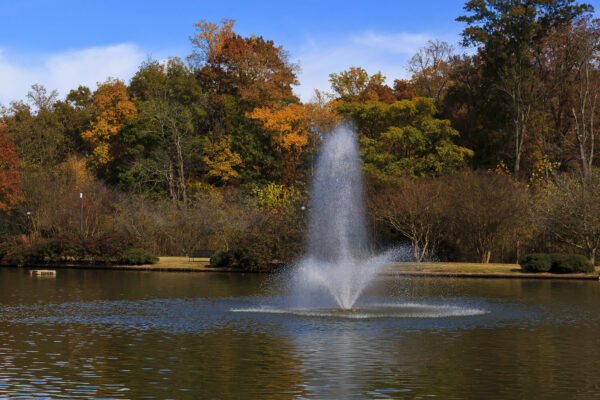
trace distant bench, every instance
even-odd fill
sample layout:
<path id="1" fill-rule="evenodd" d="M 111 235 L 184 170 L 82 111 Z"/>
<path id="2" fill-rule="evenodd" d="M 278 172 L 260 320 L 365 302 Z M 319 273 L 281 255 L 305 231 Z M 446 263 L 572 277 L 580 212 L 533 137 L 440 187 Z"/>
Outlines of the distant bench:
<path id="1" fill-rule="evenodd" d="M 197 259 L 199 260 L 196 261 L 204 261 L 199 259 L 209 259 L 214 255 L 215 251 L 209 250 L 194 250 L 189 257 L 188 256 L 190 262 L 194 262 L 196 258 Z"/>

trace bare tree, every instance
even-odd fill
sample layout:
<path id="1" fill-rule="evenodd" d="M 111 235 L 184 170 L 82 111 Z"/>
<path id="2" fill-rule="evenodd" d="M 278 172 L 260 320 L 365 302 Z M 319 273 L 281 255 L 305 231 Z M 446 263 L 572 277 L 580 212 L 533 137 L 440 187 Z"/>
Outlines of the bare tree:
<path id="1" fill-rule="evenodd" d="M 547 228 L 559 241 L 585 252 L 591 263 L 595 262 L 597 249 L 600 245 L 600 173 L 596 170 L 591 170 L 588 180 L 584 182 L 572 175 L 565 174 L 556 177 L 552 186 L 540 196 L 537 209 L 538 214 Z"/>
<path id="2" fill-rule="evenodd" d="M 441 232 L 444 224 L 444 215 L 446 199 L 442 191 L 441 181 L 429 178 L 406 179 L 401 184 L 388 187 L 376 195 L 372 201 L 372 207 L 376 218 L 411 241 L 416 262 L 420 262 L 431 259 L 435 254 L 438 245 L 442 236 Z"/>
<path id="3" fill-rule="evenodd" d="M 462 250 L 473 253 L 483 263 L 489 263 L 493 251 L 502 247 L 505 242 L 517 242 L 528 223 L 528 193 L 523 186 L 515 182 L 507 175 L 481 171 L 469 171 L 449 177 L 443 178 L 446 186 L 445 194 L 448 198 L 447 216 L 448 220 L 446 233 Z"/>
<path id="4" fill-rule="evenodd" d="M 50 110 L 57 101 L 58 97 L 58 90 L 52 90 L 48 95 L 47 89 L 43 85 L 35 84 L 31 86 L 32 90 L 27 93 L 27 97 L 32 104 L 36 107 L 38 111 Z"/>
<path id="5" fill-rule="evenodd" d="M 443 41 L 436 40 L 428 42 L 427 46 L 419 50 L 409 61 L 408 69 L 412 74 L 412 81 L 427 97 L 431 97 L 438 101 L 442 99 L 444 95 L 448 85 L 450 77 L 450 62 L 453 52 L 452 46 Z"/>

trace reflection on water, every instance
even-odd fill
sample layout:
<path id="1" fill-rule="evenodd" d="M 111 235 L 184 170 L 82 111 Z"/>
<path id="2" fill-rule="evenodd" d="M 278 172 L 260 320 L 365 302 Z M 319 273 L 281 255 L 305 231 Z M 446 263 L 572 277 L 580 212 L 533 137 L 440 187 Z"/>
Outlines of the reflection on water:
<path id="1" fill-rule="evenodd" d="M 600 389 L 597 376 L 600 365 L 600 287 L 597 282 L 494 280 L 471 280 L 383 278 L 358 306 L 368 319 L 348 318 L 333 310 L 321 310 L 319 315 L 289 306 L 298 302 L 276 291 L 264 296 L 264 275 L 155 273 L 115 271 L 58 271 L 56 279 L 30 278 L 26 270 L 0 268 L 0 397 L 79 398 L 344 398 L 552 398 L 595 397 Z"/>

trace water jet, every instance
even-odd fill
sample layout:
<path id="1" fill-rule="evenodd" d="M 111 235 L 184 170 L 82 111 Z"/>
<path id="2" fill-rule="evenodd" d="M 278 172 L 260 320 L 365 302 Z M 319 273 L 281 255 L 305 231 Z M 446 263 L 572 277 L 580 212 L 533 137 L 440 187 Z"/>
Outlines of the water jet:
<path id="1" fill-rule="evenodd" d="M 317 160 L 312 185 L 307 241 L 307 249 L 305 257 L 298 263 L 293 282 L 297 290 L 310 292 L 321 291 L 329 294 L 335 301 L 339 309 L 350 310 L 368 285 L 390 258 L 391 252 L 373 256 L 368 245 L 364 203 L 363 184 L 357 139 L 355 134 L 349 126 L 340 126 L 324 138 Z"/>

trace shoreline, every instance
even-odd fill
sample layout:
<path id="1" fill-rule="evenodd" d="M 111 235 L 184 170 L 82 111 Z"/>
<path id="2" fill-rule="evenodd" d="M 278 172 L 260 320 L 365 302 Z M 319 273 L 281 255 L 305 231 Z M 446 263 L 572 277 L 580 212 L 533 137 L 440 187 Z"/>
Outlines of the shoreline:
<path id="1" fill-rule="evenodd" d="M 491 264 L 469 263 L 423 263 L 399 262 L 388 265 L 379 275 L 384 276 L 413 277 L 448 278 L 512 279 L 598 280 L 600 280 L 599 268 L 593 273 L 555 274 L 551 273 L 522 273 L 518 264 Z M 68 269 L 111 270 L 158 272 L 219 273 L 273 273 L 261 271 L 250 271 L 233 267 L 208 267 L 209 259 L 197 259 L 198 261 L 189 261 L 187 257 L 161 257 L 157 264 L 136 265 L 66 264 L 51 264 L 24 266 L 20 268 L 30 270 L 37 269 Z M 1 265 L 4 267 L 19 268 L 15 266 Z"/>

